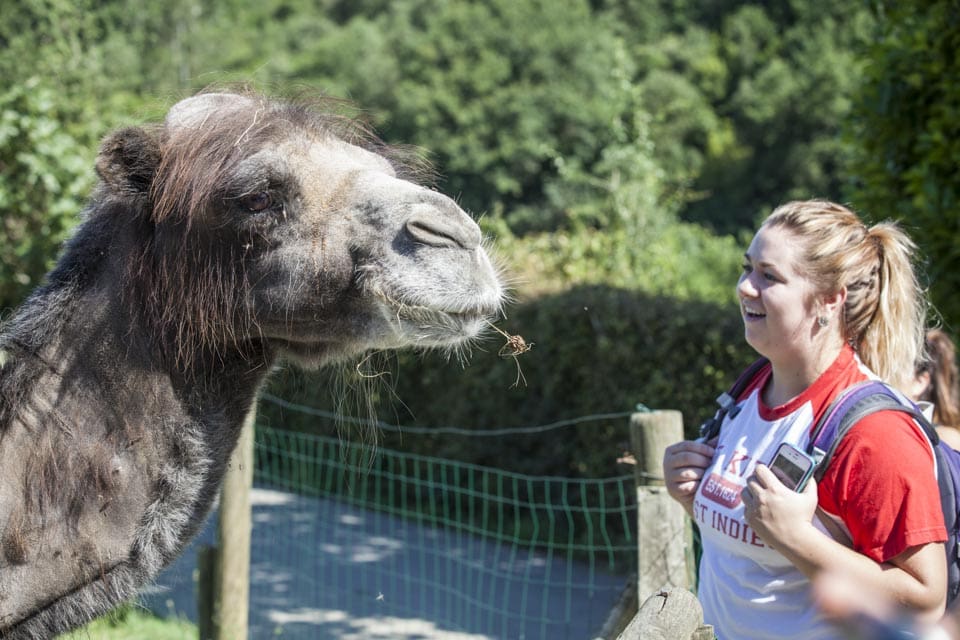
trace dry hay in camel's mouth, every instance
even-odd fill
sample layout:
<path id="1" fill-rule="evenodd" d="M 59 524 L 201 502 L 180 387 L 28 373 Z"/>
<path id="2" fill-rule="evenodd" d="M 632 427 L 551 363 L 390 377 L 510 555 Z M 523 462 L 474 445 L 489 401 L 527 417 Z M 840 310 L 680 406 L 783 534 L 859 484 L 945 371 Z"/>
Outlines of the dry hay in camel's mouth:
<path id="1" fill-rule="evenodd" d="M 505 358 L 512 357 L 516 363 L 517 369 L 517 378 L 511 386 L 511 388 L 517 387 L 522 380 L 524 386 L 527 385 L 525 377 L 522 372 L 517 356 L 524 354 L 531 350 L 535 343 L 526 341 L 520 334 L 514 335 L 504 331 L 492 323 L 487 321 L 490 327 L 502 335 L 506 339 L 506 343 L 502 345 L 498 352 L 499 356 Z"/>

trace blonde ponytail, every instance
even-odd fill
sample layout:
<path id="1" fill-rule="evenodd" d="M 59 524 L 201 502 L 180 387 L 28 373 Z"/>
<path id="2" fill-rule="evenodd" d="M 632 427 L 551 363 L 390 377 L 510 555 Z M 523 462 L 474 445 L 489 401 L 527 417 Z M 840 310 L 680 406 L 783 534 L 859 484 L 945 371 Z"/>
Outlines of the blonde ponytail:
<path id="1" fill-rule="evenodd" d="M 893 222 L 883 222 L 870 228 L 870 236 L 880 247 L 880 291 L 873 317 L 855 344 L 862 360 L 883 379 L 904 389 L 914 378 L 915 366 L 923 352 L 927 304 L 914 270 L 915 243 Z"/>

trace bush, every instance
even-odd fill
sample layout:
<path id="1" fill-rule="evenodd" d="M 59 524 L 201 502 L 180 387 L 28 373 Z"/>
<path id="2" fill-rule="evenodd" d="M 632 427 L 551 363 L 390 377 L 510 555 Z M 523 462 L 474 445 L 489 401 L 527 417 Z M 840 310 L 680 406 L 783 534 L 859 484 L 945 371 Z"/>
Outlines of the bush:
<path id="1" fill-rule="evenodd" d="M 0 239 L 0 313 L 15 306 L 35 286 L 53 263 L 59 245 L 77 220 L 77 215 L 94 181 L 92 162 L 93 154 L 61 127 L 55 92 L 35 80 L 22 85 L 16 85 L 0 94 L 0 211 L 2 215 Z"/>

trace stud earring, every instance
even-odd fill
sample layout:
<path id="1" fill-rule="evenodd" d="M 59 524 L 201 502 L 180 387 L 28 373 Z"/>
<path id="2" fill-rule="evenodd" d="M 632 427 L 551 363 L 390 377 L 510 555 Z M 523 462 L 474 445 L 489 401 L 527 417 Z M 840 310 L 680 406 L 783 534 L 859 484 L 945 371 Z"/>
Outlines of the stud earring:
<path id="1" fill-rule="evenodd" d="M 828 318 L 824 316 L 820 316 L 817 318 L 817 322 L 818 326 L 822 328 L 828 326 L 829 322 Z"/>

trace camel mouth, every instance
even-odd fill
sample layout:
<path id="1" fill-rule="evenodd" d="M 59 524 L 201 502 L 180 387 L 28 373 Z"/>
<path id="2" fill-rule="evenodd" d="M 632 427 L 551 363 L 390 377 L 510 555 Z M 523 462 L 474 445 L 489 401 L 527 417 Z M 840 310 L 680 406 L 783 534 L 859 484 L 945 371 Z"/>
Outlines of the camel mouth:
<path id="1" fill-rule="evenodd" d="M 504 298 L 503 290 L 498 284 L 492 287 L 481 281 L 473 291 L 451 287 L 447 289 L 437 286 L 422 290 L 406 287 L 395 287 L 390 281 L 377 283 L 367 282 L 366 292 L 382 318 L 400 333 L 418 329 L 447 334 L 454 340 L 474 337 L 486 322 L 500 315 Z"/>
<path id="2" fill-rule="evenodd" d="M 442 309 L 419 305 L 413 305 L 390 300 L 385 311 L 385 318 L 398 335 L 405 339 L 405 343 L 412 346 L 447 346 L 476 337 L 485 329 L 488 323 L 499 315 L 499 307 L 493 306 L 454 310 Z"/>

